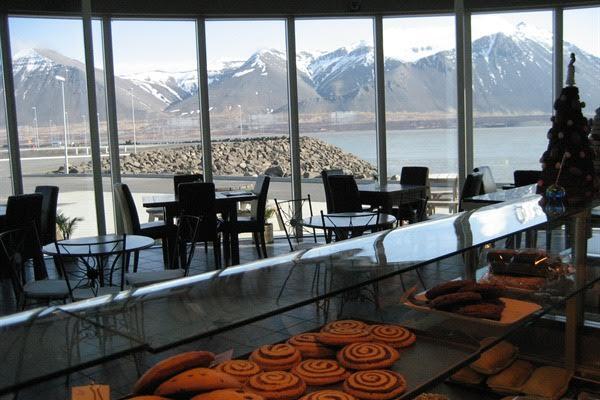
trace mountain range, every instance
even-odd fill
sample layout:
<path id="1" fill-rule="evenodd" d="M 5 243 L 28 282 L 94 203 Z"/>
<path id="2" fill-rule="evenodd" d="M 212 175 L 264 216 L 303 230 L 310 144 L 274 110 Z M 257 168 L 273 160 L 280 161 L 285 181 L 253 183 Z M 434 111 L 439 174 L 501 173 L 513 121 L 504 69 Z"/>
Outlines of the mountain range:
<path id="1" fill-rule="evenodd" d="M 474 112 L 490 115 L 523 115 L 548 114 L 551 106 L 552 74 L 552 47 L 549 38 L 528 36 L 518 29 L 511 34 L 497 33 L 479 38 L 472 43 Z M 301 52 L 297 54 L 299 113 L 324 113 L 334 111 L 374 112 L 374 97 L 373 48 L 364 42 L 353 46 L 315 54 Z M 19 124 L 32 124 L 34 107 L 40 125 L 62 124 L 61 82 L 56 76 L 65 77 L 65 101 L 69 120 L 74 123 L 83 120 L 87 112 L 85 65 L 49 49 L 32 49 L 12 57 Z M 287 73 L 285 53 L 274 49 L 261 49 L 246 60 L 228 62 L 209 72 L 209 99 L 212 112 L 230 112 L 240 103 L 248 115 L 287 112 Z M 445 114 L 456 110 L 456 54 L 454 50 L 445 50 L 411 61 L 385 58 L 386 111 L 391 112 Z M 175 72 L 151 71 L 116 77 L 117 112 L 120 118 L 131 119 L 133 105 L 136 119 L 182 117 L 194 116 L 198 111 L 198 91 L 196 70 Z M 586 88 L 596 87 L 600 69 L 600 58 L 584 51 L 569 43 L 565 43 L 566 52 L 577 53 L 577 85 Z M 104 118 L 105 83 L 102 70 L 96 69 L 96 82 L 100 117 Z M 600 91 L 585 94 L 592 103 L 584 111 L 590 112 L 600 104 Z"/>

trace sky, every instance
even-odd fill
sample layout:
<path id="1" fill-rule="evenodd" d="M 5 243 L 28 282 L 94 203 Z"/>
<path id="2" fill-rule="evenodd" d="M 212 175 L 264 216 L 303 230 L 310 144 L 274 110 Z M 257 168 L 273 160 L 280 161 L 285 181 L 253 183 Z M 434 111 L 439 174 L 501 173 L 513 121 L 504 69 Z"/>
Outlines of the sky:
<path id="1" fill-rule="evenodd" d="M 195 21 L 157 21 L 114 20 L 112 24 L 114 62 L 117 75 L 122 75 L 153 70 L 180 71 L 196 69 Z M 207 20 L 206 25 L 207 40 L 206 44 L 209 67 L 217 67 L 222 61 L 245 60 L 260 48 L 274 48 L 285 52 L 285 20 Z M 450 16 L 384 18 L 384 56 L 404 59 L 410 61 L 435 52 L 454 48 L 454 18 Z M 53 49 L 72 58 L 83 60 L 83 45 L 81 19 L 33 18 L 11 17 L 9 23 L 13 53 L 36 47 Z M 373 45 L 372 18 L 339 18 L 335 19 L 297 19 L 296 24 L 296 51 L 326 51 L 363 42 Z M 472 18 L 472 40 L 498 31 L 511 32 L 520 21 L 545 32 L 552 32 L 552 13 L 548 11 L 493 14 L 474 14 Z M 600 6 L 592 10 L 586 9 L 564 10 L 564 40 L 574 43 L 586 51 L 600 56 Z M 96 65 L 101 65 L 101 31 L 99 22 L 94 22 L 93 27 Z M 419 48 L 429 49 L 419 53 Z"/>

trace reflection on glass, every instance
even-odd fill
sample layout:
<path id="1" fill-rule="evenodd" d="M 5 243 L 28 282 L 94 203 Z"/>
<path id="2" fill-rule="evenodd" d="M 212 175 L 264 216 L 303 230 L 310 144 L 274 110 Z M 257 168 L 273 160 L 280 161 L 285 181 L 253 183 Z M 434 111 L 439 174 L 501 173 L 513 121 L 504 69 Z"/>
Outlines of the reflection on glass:
<path id="1" fill-rule="evenodd" d="M 5 204 L 8 196 L 12 194 L 11 174 L 8 147 L 8 140 L 5 113 L 4 90 L 4 81 L 1 77 L 3 73 L 3 64 L 0 52 L 0 204 Z"/>
<path id="2" fill-rule="evenodd" d="M 548 144 L 546 135 L 551 123 L 549 119 L 552 113 L 552 13 L 548 11 L 493 14 L 478 14 L 472 16 L 472 43 L 474 150 L 475 166 L 486 165 L 491 167 L 496 182 L 513 182 L 513 170 L 534 170 L 540 168 L 538 160 Z"/>

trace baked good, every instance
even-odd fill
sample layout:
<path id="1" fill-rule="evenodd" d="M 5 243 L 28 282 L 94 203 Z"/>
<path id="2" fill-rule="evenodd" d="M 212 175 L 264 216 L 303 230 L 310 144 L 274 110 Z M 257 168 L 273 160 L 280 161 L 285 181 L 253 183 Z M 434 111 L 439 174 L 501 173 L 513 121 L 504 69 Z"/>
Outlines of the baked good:
<path id="1" fill-rule="evenodd" d="M 304 334 L 295 335 L 286 342 L 300 351 L 303 359 L 315 358 L 319 359 L 326 358 L 331 358 L 335 357 L 335 351 L 318 342 L 317 337 L 319 333 L 302 333 Z"/>
<path id="2" fill-rule="evenodd" d="M 333 327 L 326 331 L 322 332 L 317 336 L 317 340 L 321 343 L 328 345 L 339 346 L 343 346 L 351 343 L 360 342 L 368 342 L 371 338 L 368 329 L 356 328 Z"/>
<path id="3" fill-rule="evenodd" d="M 551 400 L 559 399 L 568 389 L 568 388 L 572 373 L 564 369 L 550 366 L 545 366 L 535 369 L 529 378 L 521 388 L 521 392 L 525 394 Z"/>
<path id="4" fill-rule="evenodd" d="M 333 384 L 344 380 L 350 374 L 337 361 L 329 359 L 311 359 L 303 361 L 292 369 L 292 373 L 300 377 L 306 384 L 314 386 L 320 386 Z"/>
<path id="5" fill-rule="evenodd" d="M 259 365 L 264 371 L 287 371 L 296 365 L 301 361 L 301 353 L 294 347 L 288 344 L 282 343 L 283 344 L 265 345 L 252 352 L 250 359 L 252 361 Z"/>
<path id="6" fill-rule="evenodd" d="M 450 400 L 447 396 L 439 394 L 429 393 L 423 393 L 421 394 L 414 399 L 416 400 Z"/>
<path id="7" fill-rule="evenodd" d="M 298 400 L 357 400 L 354 396 L 338 390 L 322 390 L 307 394 Z"/>
<path id="8" fill-rule="evenodd" d="M 513 393 L 519 393 L 521 387 L 527 380 L 535 368 L 530 362 L 522 360 L 516 360 L 507 368 L 495 375 L 489 377 L 486 382 L 487 386 L 496 392 L 512 394 Z"/>
<path id="9" fill-rule="evenodd" d="M 324 326 L 321 330 L 321 332 L 326 332 L 332 330 L 330 329 L 348 328 L 367 329 L 369 325 L 361 321 L 353 320 L 338 320 L 329 323 Z"/>
<path id="10" fill-rule="evenodd" d="M 493 301 L 487 301 L 482 303 L 462 305 L 452 310 L 454 312 L 463 315 L 471 317 L 488 319 L 497 321 L 501 320 L 502 315 L 505 305 L 501 300 Z"/>
<path id="11" fill-rule="evenodd" d="M 485 376 L 477 372 L 471 368 L 467 366 L 458 371 L 452 375 L 451 374 L 450 380 L 460 383 L 472 385 L 477 385 L 484 381 Z"/>
<path id="12" fill-rule="evenodd" d="M 367 342 L 365 343 L 353 343 L 346 346 L 338 352 L 337 357 L 338 361 L 345 367 L 355 370 L 369 370 L 387 368 L 394 364 L 400 357 L 398 351 L 388 345 L 381 343 Z"/>
<path id="13" fill-rule="evenodd" d="M 483 282 L 475 283 L 474 282 L 464 286 L 457 292 L 464 292 L 466 291 L 479 293 L 483 299 L 496 299 L 502 295 L 505 290 L 504 286 L 497 284 L 487 283 Z"/>
<path id="14" fill-rule="evenodd" d="M 157 386 L 166 380 L 188 369 L 199 367 L 208 367 L 214 359 L 214 354 L 206 351 L 190 351 L 167 358 L 157 363 L 143 374 L 134 385 L 133 390 L 133 394 L 149 394 L 153 393 Z"/>
<path id="15" fill-rule="evenodd" d="M 128 398 L 128 400 L 170 400 L 164 397 L 153 395 L 142 395 L 140 396 L 136 396 Z"/>
<path id="16" fill-rule="evenodd" d="M 429 303 L 430 307 L 433 308 L 443 310 L 449 310 L 457 306 L 465 304 L 481 302 L 482 297 L 479 293 L 473 292 L 457 292 L 439 296 L 433 299 Z"/>
<path id="17" fill-rule="evenodd" d="M 415 334 L 403 327 L 398 325 L 373 325 L 369 327 L 372 341 L 389 345 L 395 348 L 403 348 L 412 345 L 416 339 Z"/>
<path id="18" fill-rule="evenodd" d="M 245 360 L 229 360 L 219 364 L 214 368 L 217 370 L 228 374 L 236 378 L 240 383 L 244 383 L 251 377 L 263 371 L 260 366 L 253 361 Z"/>
<path id="19" fill-rule="evenodd" d="M 241 385 L 238 380 L 231 376 L 222 372 L 207 368 L 195 368 L 180 373 L 176 375 L 159 385 L 155 392 L 156 395 L 168 397 L 175 396 L 189 396 L 218 389 L 239 388 Z"/>
<path id="20" fill-rule="evenodd" d="M 536 291 L 545 286 L 546 282 L 546 278 L 537 277 L 504 275 L 487 272 L 482 279 L 479 281 L 489 283 L 502 285 L 508 288 L 513 288 L 528 291 Z"/>
<path id="21" fill-rule="evenodd" d="M 494 375 L 510 365 L 516 357 L 518 353 L 518 348 L 507 341 L 501 341 L 490 349 L 482 353 L 478 359 L 469 366 L 474 370 L 485 375 Z M 483 347 L 495 340 L 494 338 L 485 338 L 481 343 Z"/>
<path id="22" fill-rule="evenodd" d="M 280 400 L 295 399 L 302 395 L 306 390 L 306 384 L 301 378 L 291 373 L 283 371 L 269 371 L 253 376 L 246 384 L 245 388 L 250 391 L 258 394 L 268 400 Z"/>
<path id="23" fill-rule="evenodd" d="M 343 390 L 361 400 L 383 400 L 392 399 L 402 394 L 406 389 L 406 382 L 403 376 L 395 372 L 387 370 L 370 370 L 368 371 L 361 371 L 354 373 L 347 378 L 343 385 Z"/>
<path id="24" fill-rule="evenodd" d="M 437 285 L 430 289 L 425 293 L 425 297 L 429 300 L 431 300 L 437 297 L 448 294 L 456 292 L 464 286 L 475 282 L 471 280 L 453 280 L 448 282 Z"/>
<path id="25" fill-rule="evenodd" d="M 189 400 L 265 400 L 264 397 L 252 392 L 242 389 L 223 389 L 201 394 L 193 397 Z"/>

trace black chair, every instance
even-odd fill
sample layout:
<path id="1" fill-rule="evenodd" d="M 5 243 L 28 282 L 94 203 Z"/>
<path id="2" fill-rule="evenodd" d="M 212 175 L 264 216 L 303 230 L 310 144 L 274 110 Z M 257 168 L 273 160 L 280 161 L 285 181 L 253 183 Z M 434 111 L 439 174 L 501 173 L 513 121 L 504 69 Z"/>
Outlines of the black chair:
<path id="1" fill-rule="evenodd" d="M 163 259 L 166 268 L 172 268 L 170 255 L 174 254 L 176 246 L 177 225 L 168 224 L 164 221 L 158 221 L 141 224 L 138 216 L 136 207 L 130 190 L 126 184 L 118 183 L 114 185 L 116 204 L 121 214 L 122 227 L 118 231 L 119 234 L 131 234 L 147 236 L 156 239 L 162 239 Z M 139 253 L 137 250 L 134 254 L 134 262 L 133 271 L 137 272 L 139 257 Z"/>
<path id="2" fill-rule="evenodd" d="M 179 193 L 178 190 L 179 185 L 183 183 L 192 183 L 197 182 L 201 183 L 205 181 L 202 174 L 179 174 L 173 176 L 174 192 L 176 195 Z"/>
<path id="3" fill-rule="evenodd" d="M 35 193 L 42 194 L 43 198 L 42 203 L 41 215 L 39 237 L 40 235 L 40 242 L 42 246 L 56 241 L 56 226 L 57 204 L 59 188 L 55 186 L 36 186 Z"/>
<path id="4" fill-rule="evenodd" d="M 497 191 L 497 186 L 495 181 L 490 167 L 488 166 L 478 166 L 480 167 L 474 168 L 473 172 L 482 174 L 482 184 L 479 195 L 480 194 L 492 193 Z"/>
<path id="5" fill-rule="evenodd" d="M 267 258 L 266 242 L 264 234 L 265 224 L 265 211 L 270 180 L 269 176 L 262 175 L 257 178 L 253 192 L 259 199 L 252 201 L 251 216 L 239 216 L 237 222 L 233 223 L 229 222 L 224 225 L 224 230 L 229 234 L 252 233 L 257 251 L 261 258 Z M 229 262 L 229 239 L 225 234 L 224 248 L 225 246 L 225 259 L 227 265 Z"/>
<path id="6" fill-rule="evenodd" d="M 415 223 L 423 220 L 426 213 L 426 208 L 428 199 L 428 195 L 427 197 L 408 204 L 393 208 L 393 213 L 399 222 L 399 225 L 402 225 L 402 221 L 409 221 L 409 223 Z M 429 171 L 428 167 L 414 166 L 406 166 L 402 168 L 401 175 L 400 184 L 424 186 L 429 187 Z"/>
<path id="7" fill-rule="evenodd" d="M 536 184 L 540 180 L 541 176 L 541 171 L 535 170 L 515 170 L 513 174 L 515 187 L 528 186 L 526 185 Z"/>
<path id="8" fill-rule="evenodd" d="M 463 185 L 460 196 L 459 201 L 459 211 L 464 211 L 462 204 L 465 198 L 467 198 L 479 195 L 481 192 L 483 184 L 483 173 L 472 173 L 468 174 Z"/>
<path id="9" fill-rule="evenodd" d="M 313 210 L 310 195 L 306 195 L 308 197 L 299 199 L 280 201 L 274 199 L 279 219 L 281 223 L 291 251 L 303 249 L 309 249 L 319 245 L 317 241 L 317 237 L 315 229 L 306 228 L 300 223 L 303 216 L 302 211 L 307 204 L 309 211 L 309 216 L 313 218 Z M 312 236 L 315 242 L 304 241 L 304 239 Z M 291 242 L 293 237 L 294 243 Z"/>
<path id="10" fill-rule="evenodd" d="M 328 180 L 328 176 L 339 175 L 344 175 L 343 170 L 339 169 L 332 169 L 330 170 L 325 170 L 321 171 L 321 175 L 323 183 L 326 203 L 327 212 L 330 213 L 334 212 L 333 209 L 333 204 L 331 198 L 331 192 Z"/>
<path id="11" fill-rule="evenodd" d="M 27 305 L 27 300 L 44 301 L 47 305 L 54 300 L 61 300 L 64 304 L 70 296 L 70 291 L 65 281 L 61 279 L 51 279 L 29 280 L 26 272 L 27 249 L 30 243 L 34 240 L 35 246 L 40 246 L 35 224 L 31 223 L 29 226 L 25 226 L 0 233 L 0 250 L 7 261 L 3 266 L 10 277 L 17 304 L 17 308 L 24 309 Z"/>
<path id="12" fill-rule="evenodd" d="M 356 181 L 352 175 L 333 175 L 327 177 L 330 192 L 331 210 L 330 212 L 328 206 L 328 213 L 353 212 L 359 212 L 363 211 L 360 197 L 360 193 Z"/>

